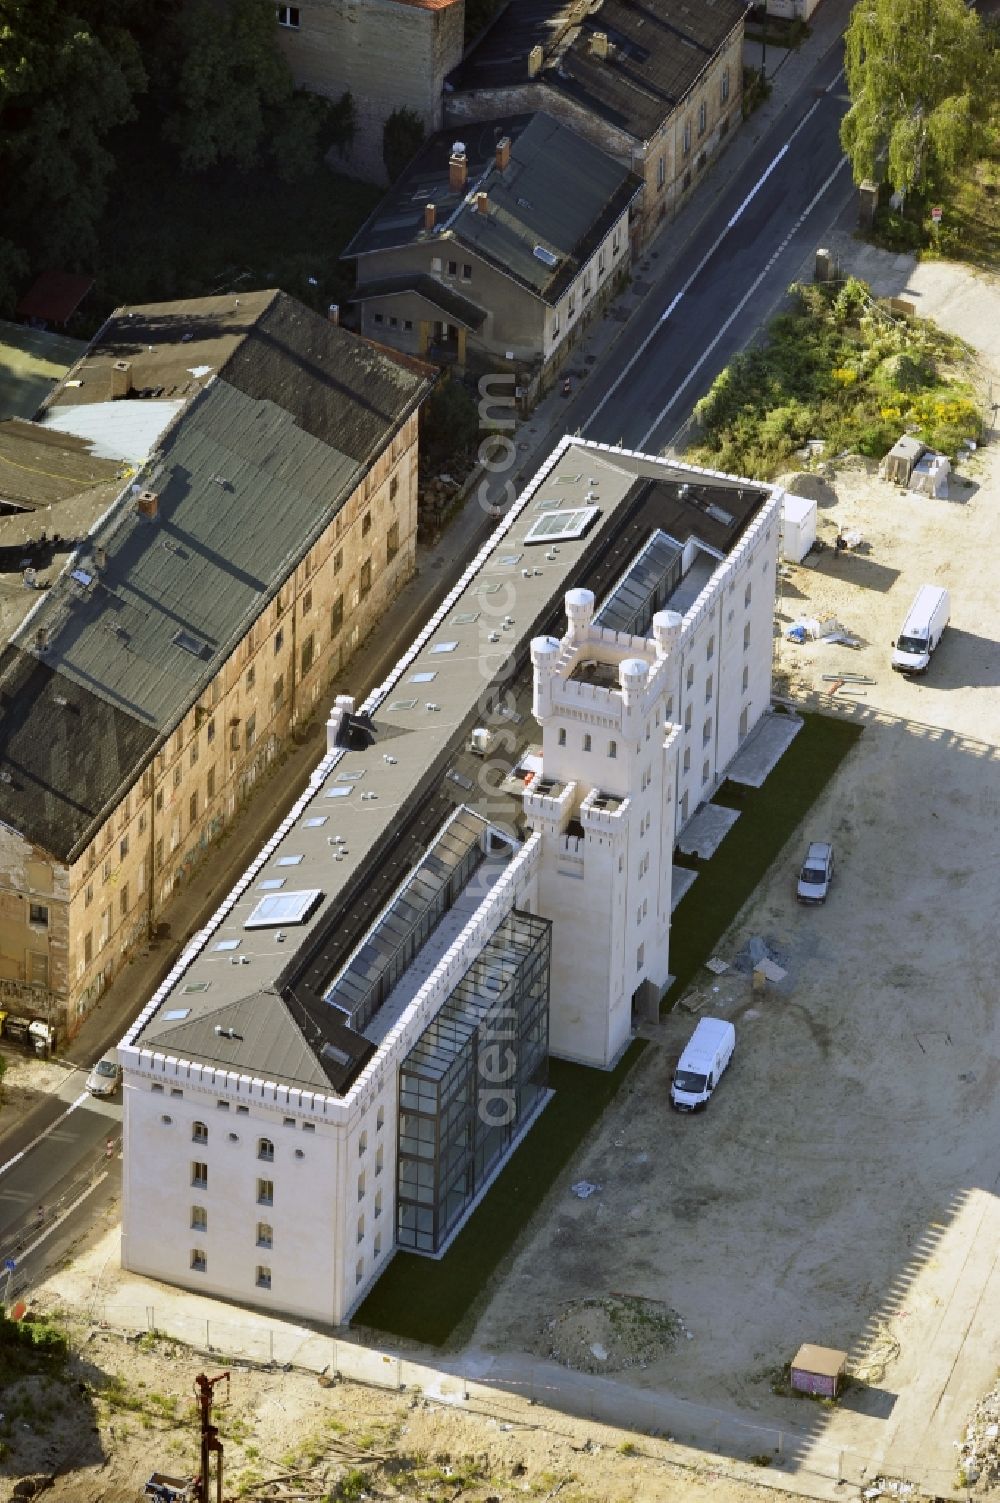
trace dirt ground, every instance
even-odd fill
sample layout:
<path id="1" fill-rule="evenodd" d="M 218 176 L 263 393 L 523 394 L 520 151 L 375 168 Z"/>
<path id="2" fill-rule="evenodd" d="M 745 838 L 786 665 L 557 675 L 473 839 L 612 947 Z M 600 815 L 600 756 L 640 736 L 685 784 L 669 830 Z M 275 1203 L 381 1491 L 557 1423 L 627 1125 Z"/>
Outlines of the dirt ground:
<path id="1" fill-rule="evenodd" d="M 669 1462 L 656 1442 L 530 1409 L 523 1420 L 463 1412 L 414 1393 L 387 1393 L 341 1381 L 327 1387 L 313 1374 L 241 1368 L 232 1370 L 228 1390 L 220 1384 L 214 1417 L 224 1444 L 226 1498 L 311 1499 L 410 1498 L 433 1503 L 508 1503 L 517 1499 L 560 1499 L 560 1503 L 625 1503 L 636 1496 L 659 1503 L 766 1503 L 766 1490 L 722 1476 L 710 1462 L 693 1456 L 689 1466 Z M 0 1466 L 0 1499 L 27 1498 L 42 1492 L 55 1503 L 135 1503 L 153 1469 L 182 1479 L 197 1472 L 199 1432 L 194 1405 L 193 1377 L 203 1370 L 214 1376 L 221 1368 L 162 1337 L 123 1342 L 121 1335 L 76 1331 L 80 1346 L 63 1380 L 36 1378 L 4 1388 L 5 1415 L 0 1422 L 8 1450 Z"/>
<path id="2" fill-rule="evenodd" d="M 995 449 L 970 454 L 946 501 L 907 496 L 860 465 L 800 482 L 819 498 L 820 536 L 831 542 L 839 527 L 858 527 L 868 548 L 842 558 L 828 551 L 785 576 L 778 620 L 831 613 L 864 641 L 859 651 L 822 642 L 776 645 L 777 678 L 809 706 L 829 705 L 864 721 L 864 735 L 717 952 L 730 963 L 752 935 L 765 936 L 783 955 L 789 978 L 761 998 L 743 975 L 705 976 L 697 987 L 707 1011 L 736 1021 L 738 1041 L 734 1065 L 704 1116 L 678 1119 L 666 1108 L 670 1069 L 694 1020 L 680 1007 L 656 1029 L 628 1099 L 619 1099 L 553 1194 L 478 1324 L 474 1341 L 489 1352 L 531 1351 L 562 1302 L 622 1292 L 659 1301 L 676 1311 L 692 1336 L 620 1376 L 625 1382 L 735 1409 L 762 1424 L 786 1425 L 949 1491 L 954 1478 L 954 1446 L 976 1401 L 992 1384 L 1000 1358 L 997 1328 L 983 1313 L 1000 1298 L 998 1177 L 993 1144 L 1000 1126 L 996 897 L 1000 872 L 1000 649 L 997 608 L 1000 465 Z M 865 1382 L 833 1413 L 774 1392 L 778 1372 L 805 1340 L 846 1350 Z M 952 592 L 952 623 L 925 679 L 911 682 L 889 669 L 889 649 L 917 587 L 940 582 Z M 980 277 L 940 265 L 921 270 L 919 311 L 970 337 L 973 302 L 988 341 L 1000 326 L 1000 295 Z M 831 898 L 821 909 L 799 909 L 793 883 L 807 840 L 832 837 L 839 865 Z M 824 673 L 867 675 L 874 682 L 830 695 Z M 885 280 L 899 292 L 908 281 L 897 257 L 890 257 Z M 582 1176 L 602 1188 L 583 1202 L 569 1188 Z"/>

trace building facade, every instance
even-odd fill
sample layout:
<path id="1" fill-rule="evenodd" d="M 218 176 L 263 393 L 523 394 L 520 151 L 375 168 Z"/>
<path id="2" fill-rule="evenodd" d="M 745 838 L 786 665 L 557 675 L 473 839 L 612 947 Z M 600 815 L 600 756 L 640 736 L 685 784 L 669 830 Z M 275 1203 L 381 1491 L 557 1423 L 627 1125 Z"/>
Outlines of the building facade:
<path id="1" fill-rule="evenodd" d="M 78 367 L 72 392 L 97 396 L 121 339 L 135 342 L 140 322 L 202 374 L 187 402 L 170 410 L 167 427 L 78 544 L 0 655 L 0 778 L 8 770 L 0 835 L 0 1004 L 45 1018 L 63 1035 L 73 1032 L 127 959 L 155 932 L 177 887 L 190 878 L 208 847 L 230 826 L 266 771 L 314 709 L 320 693 L 375 624 L 414 568 L 417 506 L 418 408 L 429 382 L 277 294 L 245 298 L 240 313 L 210 301 L 122 312 Z M 116 429 L 146 419 L 142 396 L 60 410 L 57 388 L 54 415 L 114 447 Z M 323 376 L 303 380 L 293 351 L 301 338 L 314 356 L 337 355 L 344 391 L 333 397 Z M 212 351 L 224 311 L 243 323 L 240 347 L 259 339 L 262 350 Z M 353 455 L 328 444 L 335 427 Z M 370 409 L 381 401 L 386 415 L 373 420 Z M 288 352 L 274 361 L 272 343 Z"/>
<path id="2" fill-rule="evenodd" d="M 327 723 L 327 752 L 301 799 L 141 1013 L 118 1049 L 125 1075 L 123 1265 L 149 1277 L 333 1325 L 348 1320 L 398 1248 L 440 1257 L 546 1105 L 549 1054 L 610 1069 L 641 1019 L 655 1013 L 669 974 L 673 847 L 693 788 L 686 750 L 709 748 L 710 776 L 697 784 L 699 804 L 717 787 L 729 758 L 767 711 L 781 492 L 657 459 L 567 438 L 537 475 L 432 620 L 362 707 L 339 695 Z M 684 713 L 695 694 L 712 733 Z"/>
<path id="3" fill-rule="evenodd" d="M 621 287 L 630 266 L 632 219 L 641 190 L 640 180 L 576 133 L 545 114 L 480 122 L 467 143 L 442 133 L 430 140 L 344 252 L 357 268 L 357 289 L 352 299 L 362 333 L 414 355 L 462 370 L 514 369 L 521 386 L 544 387 L 588 322 Z"/>
<path id="4" fill-rule="evenodd" d="M 676 214 L 696 181 L 741 119 L 744 5 L 732 0 L 694 7 L 672 0 L 653 0 L 640 10 L 620 0 L 603 0 L 580 14 L 579 7 L 564 0 L 544 8 L 509 5 L 448 78 L 444 100 L 446 123 L 461 135 L 473 129 L 473 122 L 523 111 L 544 110 L 637 174 L 645 186 L 634 220 L 636 247 L 646 244 L 660 223 Z"/>
<path id="5" fill-rule="evenodd" d="M 338 101 L 346 92 L 351 95 L 355 117 L 354 139 L 343 163 L 354 172 L 380 183 L 387 179 L 382 154 L 383 128 L 388 117 L 403 107 L 417 115 L 427 134 L 441 127 L 443 79 L 461 58 L 464 42 L 465 0 L 304 0 L 303 5 L 276 5 L 277 40 L 297 86 Z"/>

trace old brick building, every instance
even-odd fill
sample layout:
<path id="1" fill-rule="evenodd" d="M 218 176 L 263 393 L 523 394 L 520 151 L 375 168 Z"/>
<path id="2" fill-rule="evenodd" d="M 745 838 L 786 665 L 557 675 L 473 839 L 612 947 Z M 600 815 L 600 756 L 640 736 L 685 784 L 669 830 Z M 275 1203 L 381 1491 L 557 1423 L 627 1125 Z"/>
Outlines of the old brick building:
<path id="1" fill-rule="evenodd" d="M 119 310 L 28 428 L 75 453 L 82 439 L 94 464 L 75 537 L 64 537 L 29 611 L 0 652 L 0 1004 L 34 1012 L 71 1033 L 195 867 L 204 849 L 233 819 L 256 782 L 412 571 L 415 553 L 418 408 L 430 385 L 425 367 L 373 347 L 275 291 Z"/>
<path id="2" fill-rule="evenodd" d="M 742 52 L 745 6 L 741 0 L 700 0 L 695 6 L 680 0 L 646 0 L 641 6 L 622 0 L 512 0 L 445 81 L 445 118 L 460 137 L 471 122 L 506 114 L 544 109 L 644 178 L 638 236 L 644 244 L 660 222 L 673 215 L 740 117 L 742 100 Z"/>

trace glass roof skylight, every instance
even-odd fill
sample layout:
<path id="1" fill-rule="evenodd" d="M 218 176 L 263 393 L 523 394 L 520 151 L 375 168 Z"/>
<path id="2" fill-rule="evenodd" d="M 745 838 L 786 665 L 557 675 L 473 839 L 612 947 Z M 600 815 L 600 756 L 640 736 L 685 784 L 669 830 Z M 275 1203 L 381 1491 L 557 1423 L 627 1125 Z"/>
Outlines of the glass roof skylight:
<path id="1" fill-rule="evenodd" d="M 439 654 L 450 653 L 456 650 L 459 645 L 457 641 L 442 641 L 434 644 L 430 649 L 431 654 Z"/>
<path id="2" fill-rule="evenodd" d="M 259 900 L 244 923 L 244 927 L 248 929 L 300 924 L 304 923 L 324 896 L 321 890 L 311 889 L 270 895 Z"/>
<path id="3" fill-rule="evenodd" d="M 599 514 L 599 507 L 582 507 L 552 511 L 538 518 L 532 525 L 524 537 L 524 544 L 541 543 L 574 539 L 583 536 L 592 522 Z"/>
<path id="4" fill-rule="evenodd" d="M 628 567 L 596 614 L 595 624 L 615 630 L 646 636 L 650 632 L 653 615 L 665 605 L 680 581 L 683 556 L 683 549 L 659 528 L 652 535 L 640 553 Z"/>
<path id="5" fill-rule="evenodd" d="M 420 671 L 410 676 L 409 682 L 414 683 L 427 683 L 433 681 L 437 675 L 435 670 L 429 671 Z"/>
<path id="6" fill-rule="evenodd" d="M 285 855 L 278 858 L 277 866 L 295 866 L 301 863 L 303 859 L 302 854 L 295 854 L 293 855 Z"/>
<path id="7" fill-rule="evenodd" d="M 275 891 L 284 888 L 286 878 L 273 878 L 261 881 L 258 885 L 258 890 L 263 891 Z"/>

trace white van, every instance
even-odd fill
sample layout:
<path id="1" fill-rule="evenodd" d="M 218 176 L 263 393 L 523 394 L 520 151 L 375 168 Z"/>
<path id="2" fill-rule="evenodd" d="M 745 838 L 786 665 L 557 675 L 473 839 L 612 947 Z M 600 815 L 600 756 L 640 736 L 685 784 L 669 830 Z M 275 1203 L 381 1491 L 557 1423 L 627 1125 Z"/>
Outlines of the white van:
<path id="1" fill-rule="evenodd" d="M 891 663 L 893 670 L 908 673 L 921 673 L 927 669 L 931 655 L 937 646 L 950 618 L 950 598 L 947 590 L 940 586 L 924 585 L 918 591 L 905 620 L 899 636 L 893 647 Z"/>
<path id="2" fill-rule="evenodd" d="M 681 1055 L 670 1088 L 671 1105 L 679 1111 L 693 1111 L 707 1103 L 733 1055 L 736 1039 L 734 1024 L 719 1019 L 707 1017 L 700 1020 Z"/>

